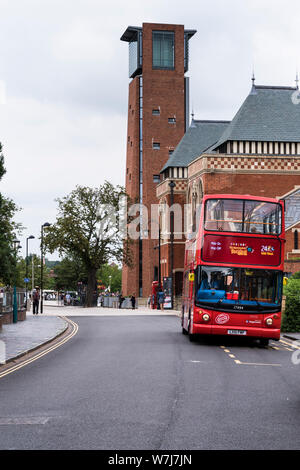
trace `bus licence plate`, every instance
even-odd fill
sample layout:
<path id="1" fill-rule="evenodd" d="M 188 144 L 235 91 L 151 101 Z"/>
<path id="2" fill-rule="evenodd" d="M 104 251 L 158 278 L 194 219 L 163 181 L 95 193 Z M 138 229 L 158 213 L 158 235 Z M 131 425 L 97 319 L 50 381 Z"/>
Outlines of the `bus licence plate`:
<path id="1" fill-rule="evenodd" d="M 228 330 L 228 334 L 233 335 L 246 335 L 247 333 L 247 331 L 245 330 Z"/>

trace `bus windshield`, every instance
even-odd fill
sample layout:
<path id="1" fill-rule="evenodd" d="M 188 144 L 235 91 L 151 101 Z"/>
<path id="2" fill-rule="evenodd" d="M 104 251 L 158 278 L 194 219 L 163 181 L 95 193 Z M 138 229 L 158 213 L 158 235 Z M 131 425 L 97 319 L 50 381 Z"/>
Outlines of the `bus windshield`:
<path id="1" fill-rule="evenodd" d="M 196 305 L 210 307 L 214 309 L 225 311 L 236 310 L 247 313 L 253 311 L 263 312 L 280 311 L 281 287 L 281 282 L 282 276 L 281 272 L 273 270 L 225 267 L 203 266 L 198 266 L 196 270 L 196 282 L 195 301 Z"/>
<path id="2" fill-rule="evenodd" d="M 210 230 L 236 232 L 256 233 L 267 234 L 281 234 L 281 208 L 280 204 L 275 203 L 251 200 L 231 199 L 210 199 L 206 201 L 205 210 L 205 230 Z"/>

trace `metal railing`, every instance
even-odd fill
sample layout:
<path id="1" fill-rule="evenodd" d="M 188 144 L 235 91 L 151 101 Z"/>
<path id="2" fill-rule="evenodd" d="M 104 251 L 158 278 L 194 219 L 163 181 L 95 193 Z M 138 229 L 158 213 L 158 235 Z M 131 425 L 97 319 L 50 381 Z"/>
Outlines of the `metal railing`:
<path id="1" fill-rule="evenodd" d="M 4 288 L 0 289 L 0 315 L 8 314 L 12 312 L 13 310 L 13 289 L 11 288 Z M 17 295 L 17 307 L 18 311 L 21 311 L 26 309 L 25 304 L 25 289 L 18 288 L 16 293 Z"/>

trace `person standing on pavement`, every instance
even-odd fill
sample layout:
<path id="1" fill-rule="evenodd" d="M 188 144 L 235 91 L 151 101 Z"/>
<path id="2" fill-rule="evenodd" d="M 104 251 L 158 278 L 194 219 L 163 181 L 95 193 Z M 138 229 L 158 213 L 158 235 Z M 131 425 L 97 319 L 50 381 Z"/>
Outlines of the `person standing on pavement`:
<path id="1" fill-rule="evenodd" d="M 40 295 L 39 288 L 37 285 L 33 291 L 32 295 L 33 307 L 33 314 L 38 314 L 39 305 Z"/>
<path id="2" fill-rule="evenodd" d="M 122 295 L 122 294 L 123 293 L 119 294 L 118 298 L 119 302 L 119 309 L 123 308 L 122 307 L 122 305 L 124 298 Z"/>
<path id="3" fill-rule="evenodd" d="M 134 293 L 131 297 L 132 310 L 133 309 L 135 309 L 136 300 L 135 295 Z"/>
<path id="4" fill-rule="evenodd" d="M 161 310 L 164 310 L 165 295 L 163 290 L 161 289 L 160 289 L 157 295 L 158 306 L 159 306 Z"/>

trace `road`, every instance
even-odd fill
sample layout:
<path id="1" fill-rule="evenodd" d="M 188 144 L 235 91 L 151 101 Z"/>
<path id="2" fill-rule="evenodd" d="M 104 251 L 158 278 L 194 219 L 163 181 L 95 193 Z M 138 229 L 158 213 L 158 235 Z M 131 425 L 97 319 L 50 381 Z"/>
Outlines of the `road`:
<path id="1" fill-rule="evenodd" d="M 73 319 L 79 327 L 76 335 L 62 346 L 24 367 L 0 379 L 0 449 L 173 449 L 300 449 L 300 365 L 293 364 L 291 359 L 293 350 L 288 341 L 273 343 L 266 349 L 241 338 L 219 338 L 192 343 L 181 332 L 179 317 L 172 316 L 128 316 L 108 317 L 77 317 Z"/>

